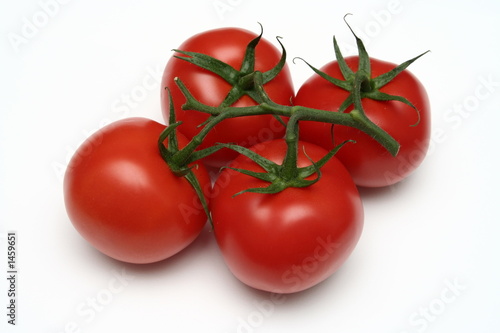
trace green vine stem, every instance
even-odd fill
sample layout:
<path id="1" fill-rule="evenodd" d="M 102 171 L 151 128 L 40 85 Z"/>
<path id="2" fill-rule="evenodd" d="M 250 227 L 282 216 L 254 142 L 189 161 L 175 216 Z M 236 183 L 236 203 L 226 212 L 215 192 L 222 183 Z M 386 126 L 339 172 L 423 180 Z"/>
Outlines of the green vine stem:
<path id="1" fill-rule="evenodd" d="M 179 163 L 173 158 L 180 151 L 176 134 L 177 127 L 183 123 L 176 120 L 171 94 L 167 87 L 168 95 L 170 100 L 169 121 L 170 125 L 165 128 L 160 135 L 157 143 L 160 154 L 163 160 L 167 163 L 174 174 L 179 177 L 185 177 L 195 191 L 198 198 L 199 198 L 205 213 L 211 224 L 213 225 L 213 223 L 206 198 L 198 179 L 192 169 L 197 167 L 196 165 L 192 166 L 188 165 L 191 163 Z M 163 143 L 167 140 L 167 146 Z"/>
<path id="2" fill-rule="evenodd" d="M 247 44 L 243 62 L 239 70 L 205 54 L 175 50 L 179 55 L 175 56 L 214 73 L 230 83 L 232 88 L 219 106 L 215 107 L 204 104 L 195 98 L 180 78 L 174 78 L 175 83 L 187 100 L 181 109 L 191 112 L 201 112 L 209 115 L 207 120 L 199 125 L 201 129 L 184 148 L 178 149 L 176 142 L 166 155 L 164 147 L 162 153 L 173 170 L 180 176 L 188 176 L 194 187 L 197 182 L 192 179 L 193 175 L 188 166 L 222 148 L 232 149 L 250 158 L 263 167 L 266 173 L 258 173 L 242 170 L 236 170 L 272 183 L 267 188 L 249 189 L 241 192 L 276 193 L 290 186 L 297 187 L 309 186 L 321 177 L 320 169 L 346 142 L 339 145 L 318 162 L 311 161 L 312 166 L 300 169 L 297 164 L 300 121 L 313 121 L 353 127 L 369 135 L 380 144 L 394 157 L 399 153 L 400 144 L 390 135 L 366 116 L 361 102 L 362 98 L 370 98 L 380 100 L 396 100 L 407 104 L 415 108 L 411 103 L 402 97 L 383 94 L 378 89 L 385 85 L 424 53 L 400 65 L 395 69 L 376 78 L 371 78 L 370 59 L 362 42 L 348 26 L 356 39 L 359 55 L 359 67 L 357 71 L 351 70 L 347 65 L 334 38 L 335 54 L 345 80 L 336 79 L 328 76 L 301 59 L 317 74 L 334 84 L 350 92 L 349 96 L 337 112 L 311 108 L 298 105 L 283 105 L 273 102 L 266 92 L 264 85 L 275 77 L 282 69 L 286 62 L 286 51 L 278 36 L 277 39 L 282 49 L 282 57 L 273 69 L 265 72 L 255 71 L 255 48 L 261 39 L 263 31 L 261 25 L 261 34 Z M 277 165 L 244 147 L 223 143 L 208 148 L 197 150 L 205 138 L 218 123 L 231 118 L 258 116 L 261 115 L 274 115 L 286 128 L 285 138 L 287 149 L 282 165 Z M 255 106 L 239 107 L 230 106 L 245 94 L 256 102 Z M 174 110 L 170 109 L 171 113 L 170 131 L 173 132 L 182 125 L 175 122 Z M 305 180 L 315 172 L 318 178 L 311 180 Z M 353 109 L 347 113 L 349 105 L 354 105 Z M 288 123 L 284 122 L 281 118 L 288 118 Z M 166 134 L 166 138 L 174 137 Z"/>
<path id="3" fill-rule="evenodd" d="M 262 104 L 246 107 L 233 107 L 229 106 L 221 107 L 215 107 L 204 104 L 195 99 L 179 78 L 174 80 L 186 98 L 186 102 L 182 108 L 186 110 L 191 110 L 210 114 L 211 116 L 202 129 L 185 147 L 178 152 L 174 158 L 178 163 L 190 163 L 198 159 L 202 158 L 219 148 L 212 147 L 196 152 L 195 151 L 212 128 L 222 121 L 229 118 L 255 116 L 268 114 L 290 118 L 294 116 L 296 120 L 304 120 L 315 121 L 354 127 L 366 133 L 372 137 L 390 152 L 395 157 L 399 150 L 399 143 L 381 128 L 372 122 L 365 114 L 361 105 L 354 109 L 348 113 L 341 113 L 299 106 L 293 106 L 281 105 L 273 102 L 268 96 L 261 83 L 262 77 L 260 72 L 256 71 L 253 76 L 255 81 L 254 85 L 259 93 L 257 99 Z"/>

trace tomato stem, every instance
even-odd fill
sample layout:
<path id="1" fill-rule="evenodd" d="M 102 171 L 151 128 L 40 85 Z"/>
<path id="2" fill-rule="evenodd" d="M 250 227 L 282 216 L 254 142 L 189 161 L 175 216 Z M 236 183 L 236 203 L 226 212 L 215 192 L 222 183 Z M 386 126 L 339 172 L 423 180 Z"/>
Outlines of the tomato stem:
<path id="1" fill-rule="evenodd" d="M 283 164 L 284 167 L 282 177 L 289 180 L 297 178 L 298 174 L 297 160 L 298 158 L 298 147 L 299 135 L 298 116 L 294 113 L 289 119 L 286 130 L 285 137 L 285 141 L 287 145 L 287 149 Z"/>
<path id="2" fill-rule="evenodd" d="M 202 103 L 195 99 L 180 79 L 174 80 L 186 98 L 186 102 L 183 106 L 183 109 L 206 113 L 211 115 L 208 120 L 198 134 L 194 136 L 190 142 L 182 149 L 177 152 L 173 158 L 179 164 L 186 163 L 190 163 L 194 161 L 191 157 L 211 130 L 219 123 L 229 118 L 244 117 L 270 114 L 290 118 L 295 117 L 291 123 L 295 125 L 297 120 L 306 120 L 315 121 L 354 127 L 363 131 L 372 137 L 388 150 L 391 154 L 395 156 L 399 149 L 399 143 L 386 132 L 368 119 L 364 113 L 361 103 L 357 104 L 357 108 L 348 113 L 333 112 L 301 106 L 295 106 L 281 105 L 274 102 L 267 96 L 261 82 L 262 78 L 262 73 L 256 71 L 253 76 L 255 83 L 255 92 L 254 97 L 260 104 L 248 107 L 239 107 L 225 106 L 213 107 Z M 287 130 L 286 138 L 287 142 L 298 141 L 298 129 L 291 128 Z M 362 77 L 358 76 L 359 80 L 356 92 L 360 93 L 360 86 Z M 213 153 L 222 147 L 215 147 L 209 153 Z M 293 154 L 287 160 L 291 160 L 293 163 Z M 201 153 L 196 157 L 201 158 Z M 203 157 L 208 156 L 203 153 Z"/>
<path id="3" fill-rule="evenodd" d="M 265 173 L 253 173 L 248 171 L 236 170 L 270 182 L 269 187 L 262 189 L 250 189 L 244 192 L 276 193 L 289 186 L 301 187 L 310 185 L 321 177 L 320 169 L 345 143 L 340 144 L 321 160 L 312 163 L 311 167 L 301 168 L 297 167 L 299 134 L 299 122 L 305 120 L 352 127 L 365 132 L 385 148 L 391 155 L 396 156 L 400 147 L 399 143 L 389 134 L 370 120 L 365 113 L 361 101 L 364 97 L 379 100 L 396 100 L 407 104 L 416 109 L 410 102 L 402 97 L 384 94 L 378 90 L 400 73 L 414 61 L 425 53 L 407 61 L 389 72 L 375 78 L 371 77 L 370 59 L 361 40 L 347 24 L 356 39 L 359 53 L 359 65 L 356 71 L 348 67 L 334 36 L 333 41 L 335 53 L 344 80 L 333 78 L 314 67 L 301 58 L 295 58 L 303 61 L 320 76 L 350 93 L 337 112 L 311 108 L 298 105 L 282 105 L 274 102 L 267 94 L 264 85 L 278 75 L 286 63 L 286 51 L 278 36 L 277 40 L 282 49 L 282 57 L 275 67 L 265 72 L 255 71 L 255 48 L 261 39 L 263 31 L 247 45 L 242 64 L 239 70 L 207 55 L 199 53 L 176 50 L 180 55 L 176 57 L 208 70 L 226 80 L 232 87 L 220 105 L 216 107 L 207 105 L 197 100 L 179 78 L 173 79 L 186 99 L 182 109 L 191 112 L 201 112 L 209 115 L 208 119 L 200 125 L 201 129 L 184 148 L 178 149 L 174 136 L 170 134 L 166 135 L 169 140 L 173 140 L 167 149 L 162 143 L 159 148 L 178 175 L 193 175 L 188 165 L 213 153 L 222 148 L 232 149 L 252 159 L 264 168 Z M 201 144 L 216 125 L 227 119 L 241 117 L 259 116 L 272 115 L 286 126 L 285 138 L 287 149 L 282 165 L 277 165 L 240 146 L 228 144 L 218 144 L 212 147 L 199 150 Z M 237 107 L 232 105 L 246 94 L 257 103 L 253 106 Z M 170 110 L 171 114 L 170 124 L 173 132 L 183 126 L 175 121 L 174 110 Z M 317 178 L 313 180 L 304 180 L 316 172 Z M 351 111 L 345 112 L 351 105 L 355 106 Z M 287 125 L 281 118 L 288 118 Z"/>
<path id="4" fill-rule="evenodd" d="M 185 178 L 193 188 L 200 201 L 210 223 L 213 225 L 213 223 L 206 199 L 198 179 L 192 170 L 195 166 L 189 166 L 190 163 L 179 163 L 179 161 L 174 158 L 179 152 L 178 142 L 176 133 L 177 127 L 183 123 L 176 121 L 175 112 L 173 105 L 172 97 L 168 88 L 167 91 L 169 98 L 170 105 L 169 114 L 169 121 L 170 125 L 165 128 L 160 135 L 157 142 L 161 157 L 169 166 L 171 170 L 176 176 Z M 165 141 L 167 141 L 167 146 L 165 146 Z"/>

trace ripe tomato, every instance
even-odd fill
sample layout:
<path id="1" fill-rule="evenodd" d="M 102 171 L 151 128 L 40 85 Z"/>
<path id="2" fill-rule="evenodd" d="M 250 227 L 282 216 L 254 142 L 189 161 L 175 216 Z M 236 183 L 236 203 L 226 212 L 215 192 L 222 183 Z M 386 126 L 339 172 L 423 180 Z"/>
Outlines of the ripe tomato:
<path id="1" fill-rule="evenodd" d="M 348 169 L 357 185 L 369 187 L 381 187 L 397 183 L 411 174 L 421 163 L 427 153 L 430 137 L 430 109 L 428 97 L 423 86 L 408 70 L 404 70 L 390 82 L 381 88 L 380 91 L 392 95 L 403 96 L 413 104 L 419 112 L 421 118 L 417 126 L 411 126 L 418 122 L 418 114 L 410 105 L 397 101 L 378 101 L 366 98 L 362 99 L 362 105 L 367 116 L 400 143 L 400 150 L 396 158 L 391 155 L 373 139 L 359 130 L 350 127 L 335 125 L 333 131 L 333 142 L 332 137 L 331 125 L 317 122 L 302 122 L 300 126 L 302 140 L 309 141 L 329 149 L 348 139 L 355 140 L 356 144 L 348 145 L 339 150 L 336 156 Z M 342 103 L 350 93 L 334 85 L 315 74 L 301 86 L 294 101 L 296 105 L 318 108 L 331 111 L 337 111 Z M 372 78 L 387 72 L 396 67 L 396 65 L 375 59 L 371 59 Z M 344 80 L 336 60 L 325 65 L 320 70 L 332 77 Z M 358 56 L 344 58 L 346 62 L 354 72 L 358 67 Z M 352 106 L 346 110 L 352 110 Z"/>
<path id="2" fill-rule="evenodd" d="M 205 104 L 219 107 L 232 87 L 229 83 L 216 74 L 180 59 L 173 57 L 168 61 L 163 74 L 161 100 L 164 119 L 168 122 L 169 114 L 169 101 L 167 92 L 162 88 L 169 87 L 173 98 L 177 120 L 184 123 L 179 129 L 190 139 L 201 130 L 198 126 L 208 118 L 207 114 L 191 110 L 182 110 L 181 106 L 185 103 L 186 99 L 173 81 L 176 76 L 185 84 L 195 98 Z M 206 54 L 222 61 L 239 70 L 243 61 L 247 44 L 258 35 L 240 28 L 222 28 L 203 32 L 193 36 L 184 42 L 178 49 L 184 51 L 196 52 Z M 269 115 L 227 119 L 216 126 L 206 138 L 200 148 L 206 148 L 217 143 L 232 143 L 248 147 L 260 142 L 282 137 L 285 129 L 275 118 Z M 288 66 L 286 65 L 273 80 L 265 84 L 266 93 L 277 103 L 289 105 L 294 94 L 294 90 Z M 281 57 L 281 52 L 267 40 L 262 37 L 255 50 L 255 70 L 265 72 L 274 67 L 279 61 Z M 224 148 L 204 159 L 205 164 L 217 167 L 224 165 L 237 156 L 236 152 Z M 257 104 L 249 97 L 244 95 L 232 106 L 252 106 Z"/>
<path id="3" fill-rule="evenodd" d="M 72 223 L 79 233 L 98 250 L 115 259 L 132 263 L 149 263 L 159 261 L 174 255 L 192 242 L 201 231 L 206 222 L 207 218 L 194 190 L 185 178 L 176 177 L 161 156 L 156 142 L 165 126 L 154 121 L 142 118 L 129 118 L 112 123 L 93 134 L 78 149 L 68 165 L 64 180 L 64 196 L 67 212 Z M 200 166 L 194 170 L 204 190 L 210 188 L 210 181 L 207 171 Z M 186 139 L 178 134 L 179 144 L 186 144 Z"/>
<path id="4" fill-rule="evenodd" d="M 244 193 L 233 197 L 234 194 L 246 189 L 267 186 L 265 182 L 229 169 L 224 169 L 214 184 L 211 205 L 215 236 L 225 261 L 231 272 L 244 283 L 257 289 L 279 293 L 289 293 L 301 291 L 319 283 L 334 273 L 350 255 L 359 239 L 363 223 L 363 209 L 358 191 L 345 167 L 334 157 L 321 168 L 322 178 L 313 185 L 302 188 L 288 188 L 276 194 Z M 282 163 L 285 154 L 286 146 L 284 140 L 273 140 L 256 145 L 252 149 L 275 163 Z M 303 150 L 314 160 L 318 160 L 328 152 L 322 148 L 307 142 L 299 142 L 298 166 L 312 165 Z M 241 155 L 229 164 L 234 167 L 263 172 L 262 168 L 245 156 Z"/>

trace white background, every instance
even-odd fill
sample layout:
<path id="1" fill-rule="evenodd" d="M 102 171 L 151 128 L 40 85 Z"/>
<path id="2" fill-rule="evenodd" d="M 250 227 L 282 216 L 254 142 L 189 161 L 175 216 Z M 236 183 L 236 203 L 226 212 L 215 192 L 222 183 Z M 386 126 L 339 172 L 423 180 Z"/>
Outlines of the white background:
<path id="1" fill-rule="evenodd" d="M 410 0 L 344 1 L 193 0 L 189 1 L 77 0 L 1 1 L 0 12 L 0 157 L 0 229 L 1 235 L 0 332 L 298 332 L 387 333 L 439 332 L 443 333 L 500 332 L 500 232 L 498 206 L 498 134 L 500 89 L 498 1 L 453 1 Z M 364 233 L 350 260 L 332 278 L 305 292 L 276 299 L 272 295 L 245 287 L 228 272 L 211 235 L 206 229 L 190 247 L 169 260 L 149 266 L 126 265 L 99 254 L 80 237 L 67 218 L 62 197 L 62 173 L 70 155 L 88 135 L 106 123 L 128 116 L 145 116 L 162 122 L 159 99 L 161 73 L 172 49 L 196 32 L 224 26 L 236 26 L 259 32 L 258 21 L 264 25 L 264 36 L 276 44 L 274 36 L 281 35 L 291 59 L 299 55 L 318 67 L 333 59 L 332 35 L 336 35 L 347 55 L 354 53 L 354 41 L 342 18 L 348 12 L 355 14 L 348 19 L 366 45 L 371 56 L 398 64 L 429 49 L 433 51 L 409 67 L 427 88 L 432 103 L 433 141 L 425 162 L 410 179 L 390 189 L 362 191 L 366 215 Z M 6 234 L 10 229 L 18 232 L 18 317 L 16 326 L 7 325 Z M 290 64 L 296 88 L 312 74 L 304 63 Z"/>

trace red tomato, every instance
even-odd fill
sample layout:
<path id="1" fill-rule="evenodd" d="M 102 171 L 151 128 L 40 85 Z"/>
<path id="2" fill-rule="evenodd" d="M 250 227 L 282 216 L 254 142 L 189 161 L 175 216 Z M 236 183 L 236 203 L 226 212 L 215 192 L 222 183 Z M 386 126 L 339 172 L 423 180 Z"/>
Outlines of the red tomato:
<path id="1" fill-rule="evenodd" d="M 289 188 L 276 194 L 245 193 L 232 197 L 244 189 L 267 186 L 265 182 L 229 169 L 224 169 L 214 184 L 211 206 L 215 236 L 225 261 L 231 272 L 242 282 L 254 288 L 266 291 L 280 293 L 289 293 L 301 291 L 317 284 L 332 275 L 350 255 L 359 239 L 363 223 L 363 209 L 358 191 L 345 167 L 335 157 L 322 167 L 322 178 L 313 185 L 303 188 Z M 274 140 L 259 144 L 251 149 L 276 163 L 281 163 L 285 155 L 286 145 L 284 140 Z M 314 160 L 318 160 L 328 152 L 322 148 L 309 143 L 299 142 L 299 166 L 312 165 L 303 150 Z M 261 167 L 241 154 L 229 166 L 255 171 L 262 171 Z"/>
<path id="2" fill-rule="evenodd" d="M 99 130 L 85 141 L 78 149 L 68 165 L 64 180 L 64 196 L 67 212 L 72 223 L 79 233 L 98 250 L 115 259 L 132 263 L 150 263 L 165 259 L 177 253 L 191 243 L 201 231 L 206 222 L 207 218 L 195 192 L 186 179 L 175 176 L 160 155 L 157 143 L 160 134 L 165 126 L 154 121 L 142 118 L 130 118 L 115 122 Z M 207 171 L 200 166 L 194 170 L 204 189 L 210 188 L 210 181 Z M 186 144 L 186 139 L 179 135 L 179 144 Z"/>
<path id="3" fill-rule="evenodd" d="M 207 119 L 209 115 L 190 110 L 185 111 L 180 108 L 185 102 L 184 96 L 173 81 L 176 76 L 185 84 L 195 98 L 201 102 L 213 106 L 217 106 L 221 104 L 232 87 L 229 83 L 215 74 L 183 60 L 172 57 L 168 62 L 163 73 L 161 99 L 164 118 L 167 122 L 169 118 L 169 102 L 167 93 L 163 87 L 169 87 L 173 98 L 177 120 L 184 123 L 178 128 L 190 139 L 200 131 L 199 125 Z M 269 115 L 227 119 L 216 126 L 206 138 L 200 148 L 206 148 L 219 142 L 226 143 L 232 143 L 248 147 L 260 142 L 282 137 L 284 133 L 284 127 L 273 117 Z M 242 64 L 247 44 L 258 35 L 245 30 L 236 28 L 222 28 L 204 32 L 193 36 L 184 42 L 178 50 L 202 53 L 218 59 L 239 70 Z M 281 72 L 272 80 L 265 85 L 266 93 L 277 103 L 289 105 L 294 94 L 294 90 L 288 66 L 286 64 Z M 268 41 L 262 38 L 256 48 L 255 53 L 255 70 L 264 72 L 269 70 L 277 64 L 281 57 L 281 52 Z M 237 153 L 228 149 L 223 149 L 203 160 L 210 166 L 220 167 L 236 157 Z M 249 96 L 243 96 L 232 106 L 251 106 L 256 104 Z"/>
<path id="4" fill-rule="evenodd" d="M 368 187 L 381 187 L 397 183 L 411 174 L 421 163 L 427 153 L 430 137 L 430 109 L 428 97 L 422 84 L 408 71 L 404 70 L 394 79 L 379 90 L 384 93 L 402 96 L 409 100 L 418 110 L 420 114 L 420 121 L 417 126 L 412 126 L 418 122 L 418 113 L 411 107 L 401 102 L 395 101 L 377 101 L 365 98 L 361 101 L 367 116 L 400 143 L 400 151 L 396 157 L 392 156 L 372 138 L 359 130 L 350 127 L 335 125 L 332 138 L 331 125 L 317 122 L 302 122 L 300 126 L 300 135 L 302 140 L 309 141 L 329 149 L 349 139 L 355 140 L 356 144 L 346 145 L 335 155 L 348 169 L 357 185 Z M 295 104 L 332 111 L 337 111 L 349 93 L 315 74 L 301 86 L 294 101 Z M 375 59 L 371 59 L 372 78 L 389 71 L 397 65 Z M 320 70 L 335 78 L 344 79 L 335 60 L 324 66 Z M 358 67 L 358 56 L 345 58 L 347 63 L 354 72 Z M 346 110 L 351 111 L 352 107 Z"/>

